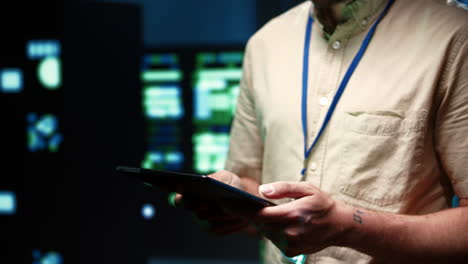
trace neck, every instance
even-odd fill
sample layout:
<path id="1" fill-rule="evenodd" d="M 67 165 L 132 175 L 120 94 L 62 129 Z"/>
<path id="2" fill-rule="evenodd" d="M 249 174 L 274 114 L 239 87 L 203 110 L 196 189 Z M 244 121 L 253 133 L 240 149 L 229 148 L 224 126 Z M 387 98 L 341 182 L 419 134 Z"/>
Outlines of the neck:
<path id="1" fill-rule="evenodd" d="M 336 3 L 330 4 L 321 4 L 321 0 L 314 1 L 315 5 L 315 10 L 317 17 L 323 25 L 325 30 L 328 34 L 332 34 L 336 28 L 338 24 L 345 22 L 345 18 L 343 14 L 343 8 L 348 4 L 354 0 L 348 0 L 336 1 Z"/>

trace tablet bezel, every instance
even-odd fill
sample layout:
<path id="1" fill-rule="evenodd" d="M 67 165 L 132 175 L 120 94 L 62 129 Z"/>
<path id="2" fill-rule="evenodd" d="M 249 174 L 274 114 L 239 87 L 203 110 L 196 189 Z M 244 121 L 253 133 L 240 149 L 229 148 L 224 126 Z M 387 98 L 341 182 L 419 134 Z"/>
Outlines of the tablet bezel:
<path id="1" fill-rule="evenodd" d="M 208 202 L 222 203 L 224 202 L 242 209 L 250 213 L 255 212 L 267 206 L 273 206 L 277 205 L 269 201 L 217 180 L 201 174 L 197 174 L 160 170 L 148 169 L 136 167 L 122 166 L 117 166 L 116 171 L 140 180 L 147 184 L 167 192 L 176 192 Z"/>

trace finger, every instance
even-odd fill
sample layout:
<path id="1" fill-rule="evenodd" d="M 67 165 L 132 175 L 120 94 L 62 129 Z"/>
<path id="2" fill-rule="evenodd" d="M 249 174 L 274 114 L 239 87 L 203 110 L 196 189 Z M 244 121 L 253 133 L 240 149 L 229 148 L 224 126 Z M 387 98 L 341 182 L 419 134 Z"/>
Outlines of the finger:
<path id="1" fill-rule="evenodd" d="M 237 175 L 236 175 L 231 172 L 224 170 L 211 174 L 209 174 L 208 177 L 209 177 L 222 182 L 228 184 L 232 186 L 237 186 L 239 182 L 235 181 L 238 179 Z"/>
<path id="2" fill-rule="evenodd" d="M 170 192 L 168 196 L 168 203 L 172 206 L 176 208 L 180 208 L 184 207 L 183 204 L 183 199 L 181 194 L 174 192 Z"/>
<path id="3" fill-rule="evenodd" d="M 253 217 L 253 221 L 257 223 L 305 223 L 307 219 L 304 217 L 309 216 L 313 216 L 317 206 L 314 205 L 315 201 L 315 196 L 309 196 L 283 204 L 275 206 L 266 207 L 261 210 Z"/>
<path id="4" fill-rule="evenodd" d="M 266 184 L 259 186 L 259 193 L 263 195 L 264 197 L 272 199 L 291 198 L 299 198 L 320 193 L 320 190 L 313 185 L 309 183 L 303 182 L 276 182 L 274 183 Z"/>

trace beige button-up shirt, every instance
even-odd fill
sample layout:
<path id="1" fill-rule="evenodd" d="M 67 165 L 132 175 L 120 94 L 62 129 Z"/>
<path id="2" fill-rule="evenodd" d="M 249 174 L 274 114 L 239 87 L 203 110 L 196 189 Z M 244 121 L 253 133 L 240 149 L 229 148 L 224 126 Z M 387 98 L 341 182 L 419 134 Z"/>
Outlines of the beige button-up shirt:
<path id="1" fill-rule="evenodd" d="M 379 25 L 369 46 L 346 89 L 327 128 L 308 159 L 304 161 L 304 140 L 301 123 L 302 64 L 306 23 L 312 9 L 310 1 L 301 4 L 271 21 L 252 37 L 247 44 L 243 75 L 237 109 L 231 132 L 231 141 L 226 170 L 252 177 L 263 183 L 301 180 L 301 170 L 306 167 L 305 180 L 330 194 L 333 198 L 361 208 L 403 214 L 425 214 L 447 208 L 454 193 L 461 197 L 468 197 L 468 12 L 448 6 L 441 0 L 397 0 Z M 386 4 L 386 0 L 364 0 L 348 21 L 337 28 L 333 35 L 325 37 L 317 20 L 313 25 L 309 59 L 308 126 L 307 143 L 311 144 L 319 129 L 337 88 L 369 29 Z M 308 263 L 368 263 L 372 258 L 348 248 L 330 247 L 308 257 Z M 289 263 L 271 242 L 266 241 L 263 257 L 265 263 Z"/>

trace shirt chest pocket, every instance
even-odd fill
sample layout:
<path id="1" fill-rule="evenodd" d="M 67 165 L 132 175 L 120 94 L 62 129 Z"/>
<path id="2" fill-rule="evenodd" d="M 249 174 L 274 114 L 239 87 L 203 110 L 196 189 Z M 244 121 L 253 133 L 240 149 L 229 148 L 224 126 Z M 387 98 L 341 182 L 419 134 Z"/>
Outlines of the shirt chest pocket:
<path id="1" fill-rule="evenodd" d="M 343 153 L 340 165 L 340 174 L 339 178 L 340 192 L 351 198 L 364 201 L 379 206 L 384 206 L 400 202 L 416 183 L 415 175 L 421 165 L 423 151 L 425 123 L 427 112 L 384 111 L 346 111 L 343 118 L 343 136 L 342 141 Z"/>

